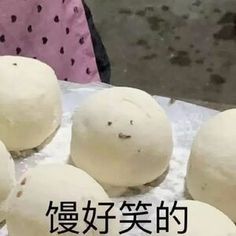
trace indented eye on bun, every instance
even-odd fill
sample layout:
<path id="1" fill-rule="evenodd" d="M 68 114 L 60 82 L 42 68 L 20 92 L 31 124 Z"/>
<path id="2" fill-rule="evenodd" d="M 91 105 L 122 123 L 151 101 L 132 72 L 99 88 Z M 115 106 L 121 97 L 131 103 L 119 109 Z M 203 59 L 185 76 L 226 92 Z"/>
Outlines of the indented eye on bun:
<path id="1" fill-rule="evenodd" d="M 187 189 L 194 199 L 206 202 L 214 206 L 222 211 L 227 215 L 236 223 L 236 147 L 235 143 L 236 137 L 236 109 L 232 109 L 221 113 L 217 115 L 205 123 L 201 128 L 194 141 L 188 166 L 187 181 Z"/>
<path id="2" fill-rule="evenodd" d="M 170 158 L 172 154 L 173 146 L 171 125 L 165 113 L 157 103 L 153 97 L 143 91 L 137 89 L 122 87 L 116 87 L 103 90 L 90 97 L 78 110 L 74 115 L 73 120 L 71 151 L 71 156 L 74 164 L 87 172 L 101 183 L 117 186 L 138 186 L 152 181 L 164 173 L 168 166 Z"/>
<path id="3" fill-rule="evenodd" d="M 72 213 L 78 214 L 78 220 L 72 221 L 78 223 L 73 230 L 79 231 L 81 235 L 83 231 L 87 229 L 88 225 L 85 221 L 86 211 L 82 209 L 88 206 L 89 201 L 91 201 L 91 207 L 96 208 L 96 216 L 105 216 L 108 207 L 99 207 L 98 204 L 108 203 L 112 202 L 107 195 L 101 186 L 85 172 L 79 169 L 69 165 L 57 164 L 52 164 L 48 165 L 42 165 L 30 170 L 25 174 L 11 193 L 8 202 L 8 210 L 6 220 L 9 235 L 14 236 L 50 236 L 50 225 L 51 213 L 54 217 L 54 223 L 59 227 L 57 232 L 64 231 L 58 224 L 58 214 L 63 213 L 63 209 L 61 207 L 65 202 L 73 204 L 66 207 L 70 212 L 64 212 L 64 214 L 68 214 Z M 119 227 L 118 223 L 119 219 L 117 215 L 118 211 L 114 207 L 109 214 L 112 216 L 117 216 L 117 218 L 109 222 L 109 235 L 114 236 L 119 235 Z M 104 231 L 104 221 L 96 218 L 93 224 L 97 227 L 97 231 L 90 230 L 86 235 L 91 236 L 101 235 L 98 231 Z M 58 207 L 58 212 L 54 215 L 54 210 L 50 211 L 50 201 L 52 207 Z M 64 235 L 72 236 L 74 233 L 69 232 Z M 45 215 L 49 211 L 48 217 Z M 66 223 L 66 220 L 61 220 Z"/>
<path id="4" fill-rule="evenodd" d="M 182 207 L 187 210 L 187 215 L 185 215 L 184 210 L 175 210 L 170 218 L 169 231 L 168 233 L 160 233 L 160 235 L 165 236 L 179 236 L 178 232 L 182 232 L 184 236 L 236 236 L 236 227 L 232 221 L 223 213 L 217 209 L 203 202 L 195 201 L 184 200 L 177 203 L 177 207 Z M 173 204 L 170 204 L 169 209 L 172 210 Z M 177 223 L 179 219 L 180 224 Z"/>
<path id="5" fill-rule="evenodd" d="M 4 144 L 0 141 L 0 223 L 5 219 L 6 207 L 6 203 L 8 196 L 10 193 L 15 184 L 15 168 L 14 163 L 9 152 L 7 150 Z"/>
<path id="6" fill-rule="evenodd" d="M 1 56 L 0 59 L 0 109 L 0 138 L 5 144 L 10 151 L 20 151 L 34 148 L 40 145 L 56 130 L 60 123 L 61 117 L 61 104 L 60 91 L 56 76 L 54 72 L 50 67 L 43 63 L 34 59 L 11 56 Z"/>

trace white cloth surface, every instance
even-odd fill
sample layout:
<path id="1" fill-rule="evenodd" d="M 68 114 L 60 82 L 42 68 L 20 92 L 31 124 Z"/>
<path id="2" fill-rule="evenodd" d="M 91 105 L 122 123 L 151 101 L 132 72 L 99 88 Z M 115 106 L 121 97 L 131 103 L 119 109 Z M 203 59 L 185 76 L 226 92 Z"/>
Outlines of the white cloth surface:
<path id="1" fill-rule="evenodd" d="M 180 101 L 176 101 L 172 104 L 170 103 L 170 99 L 168 98 L 154 96 L 157 101 L 166 111 L 172 123 L 174 140 L 175 146 L 173 155 L 168 173 L 163 181 L 158 186 L 156 181 L 147 185 L 135 188 L 127 189 L 125 191 L 126 197 L 115 198 L 115 201 L 119 204 L 125 199 L 130 202 L 134 203 L 140 200 L 146 203 L 151 203 L 157 206 L 161 200 L 168 202 L 187 198 L 186 197 L 184 186 L 184 181 L 186 173 L 186 168 L 192 142 L 193 138 L 203 121 L 204 121 L 219 112 L 217 111 L 202 107 Z M 63 106 L 64 110 L 62 124 L 60 128 L 51 142 L 38 152 L 34 153 L 29 157 L 16 160 L 16 172 L 18 177 L 29 168 L 37 165 L 41 163 L 52 163 L 57 162 L 64 163 L 68 161 L 69 157 L 71 134 L 71 119 L 74 109 L 79 106 L 84 99 L 98 90 L 103 89 L 110 86 L 104 84 L 78 85 L 70 83 L 60 82 L 63 93 Z M 0 236 L 7 236 L 7 230 L 4 226 L 0 231 Z M 134 230 L 126 235 L 147 235 Z M 117 195 L 118 189 L 108 189 L 113 194 Z M 155 212 L 151 210 L 149 217 L 153 219 Z M 120 189 L 120 193 L 125 190 Z"/>

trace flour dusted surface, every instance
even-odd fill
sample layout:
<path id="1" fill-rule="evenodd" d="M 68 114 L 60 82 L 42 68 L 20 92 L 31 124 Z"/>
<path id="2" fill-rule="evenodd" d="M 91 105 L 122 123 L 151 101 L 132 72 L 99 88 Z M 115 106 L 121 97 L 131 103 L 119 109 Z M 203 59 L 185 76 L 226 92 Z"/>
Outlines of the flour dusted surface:
<path id="1" fill-rule="evenodd" d="M 168 202 L 182 199 L 186 199 L 184 178 L 186 174 L 186 167 L 193 138 L 202 122 L 219 112 L 180 101 L 171 104 L 169 98 L 159 97 L 154 96 L 167 113 L 172 123 L 175 147 L 168 173 L 165 177 L 164 181 L 157 185 L 157 183 L 161 181 L 155 181 L 147 185 L 141 187 L 126 189 L 117 189 L 108 188 L 108 191 L 117 196 L 117 193 L 125 193 L 125 197 L 114 199 L 118 204 L 121 203 L 124 198 L 133 203 L 137 202 L 140 200 L 147 203 L 151 203 L 157 206 L 161 200 Z M 98 84 L 92 84 L 88 86 L 83 86 L 70 83 L 60 82 L 63 93 L 63 117 L 61 127 L 51 142 L 40 151 L 26 158 L 16 160 L 16 166 L 17 178 L 28 169 L 41 163 L 66 163 L 69 159 L 71 132 L 71 121 L 72 113 L 77 106 L 76 103 L 79 105 L 90 95 L 101 89 L 108 87 L 108 85 Z M 5 227 L 0 232 L 0 236 L 7 236 L 7 231 Z M 136 235 L 142 235 L 134 230 L 127 236 Z M 150 218 L 155 218 L 154 212 L 150 211 Z"/>

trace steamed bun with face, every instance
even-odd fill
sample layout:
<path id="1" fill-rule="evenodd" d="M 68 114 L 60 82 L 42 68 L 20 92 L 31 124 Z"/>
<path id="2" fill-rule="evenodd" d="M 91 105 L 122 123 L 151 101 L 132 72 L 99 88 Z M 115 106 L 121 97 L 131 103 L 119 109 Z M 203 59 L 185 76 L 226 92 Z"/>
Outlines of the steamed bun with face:
<path id="1" fill-rule="evenodd" d="M 227 216 L 217 209 L 205 203 L 200 202 L 196 201 L 190 201 L 186 200 L 184 201 L 180 201 L 177 203 L 177 207 L 182 207 L 187 208 L 187 217 L 184 216 L 183 210 L 178 210 L 174 211 L 174 215 L 170 217 L 169 233 L 161 233 L 156 235 L 165 236 L 176 236 L 180 235 L 189 236 L 236 236 L 236 227 L 234 224 Z M 185 226 L 184 222 L 185 218 L 187 221 L 187 229 L 186 233 L 182 234 L 178 234 L 178 232 L 183 232 Z M 180 221 L 180 226 L 174 218 L 175 217 Z M 170 205 L 170 210 L 173 205 L 174 204 Z"/>
<path id="2" fill-rule="evenodd" d="M 150 95 L 143 91 L 137 89 L 122 87 L 116 87 L 103 90 L 93 95 L 85 102 L 81 106 L 74 115 L 72 132 L 71 155 L 74 164 L 87 172 L 101 183 L 116 186 L 138 186 L 152 181 L 164 173 L 168 166 L 173 147 L 171 125 L 164 111 Z"/>
<path id="3" fill-rule="evenodd" d="M 0 138 L 5 144 L 10 151 L 20 151 L 37 147 L 41 144 L 56 130 L 60 123 L 61 117 L 61 106 L 59 84 L 58 86 L 57 78 L 53 70 L 45 64 L 37 60 L 28 58 L 12 56 L 1 56 L 0 61 Z"/>
<path id="4" fill-rule="evenodd" d="M 4 220 L 6 208 L 6 202 L 12 188 L 14 187 L 15 183 L 15 168 L 14 163 L 9 153 L 6 149 L 5 145 L 0 141 L 0 222 Z"/>
<path id="5" fill-rule="evenodd" d="M 8 208 L 6 220 L 9 235 L 14 236 L 51 236 L 50 229 L 53 227 L 58 228 L 56 234 L 66 229 L 61 226 L 60 223 L 76 223 L 76 227 L 72 229 L 81 233 L 88 227 L 84 219 L 89 219 L 91 212 L 89 214 L 88 218 L 85 218 L 86 211 L 81 209 L 87 207 L 89 201 L 91 201 L 91 207 L 96 207 L 96 218 L 94 224 L 97 228 L 97 231 L 91 230 L 85 235 L 92 236 L 100 235 L 99 232 L 105 230 L 105 224 L 103 220 L 97 218 L 97 216 L 104 216 L 108 207 L 98 206 L 98 203 L 110 203 L 111 201 L 101 186 L 85 172 L 70 165 L 56 164 L 50 164 L 48 165 L 42 165 L 28 171 L 22 178 L 19 183 L 11 193 L 8 202 Z M 118 235 L 119 230 L 117 221 L 115 219 L 109 221 L 109 235 L 112 236 Z M 78 221 L 75 215 L 71 221 L 67 221 L 70 213 L 74 214 L 78 214 Z M 68 214 L 66 218 L 61 217 L 61 222 L 58 217 L 60 213 Z M 117 211 L 113 208 L 109 215 L 116 215 Z M 62 235 L 69 236 L 75 235 L 75 233 L 67 232 Z M 68 202 L 72 203 L 61 208 L 62 203 Z M 54 222 L 51 226 L 51 216 L 53 217 Z M 63 213 L 63 208 L 68 211 Z M 59 210 L 54 211 L 56 206 Z M 70 224 L 66 226 L 70 229 Z M 50 204 L 53 208 L 50 210 Z"/>
<path id="6" fill-rule="evenodd" d="M 194 199 L 209 203 L 222 211 L 227 215 L 236 223 L 236 147 L 235 143 L 236 137 L 236 109 L 232 109 L 221 113 L 212 118 L 201 127 L 194 141 L 188 166 L 187 180 L 187 187 L 189 192 Z"/>

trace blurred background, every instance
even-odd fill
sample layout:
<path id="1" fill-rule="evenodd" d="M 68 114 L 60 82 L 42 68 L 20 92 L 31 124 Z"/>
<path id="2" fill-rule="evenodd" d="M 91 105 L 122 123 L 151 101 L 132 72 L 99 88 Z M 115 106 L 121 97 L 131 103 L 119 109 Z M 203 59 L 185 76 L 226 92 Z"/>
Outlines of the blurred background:
<path id="1" fill-rule="evenodd" d="M 171 97 L 175 99 L 189 99 L 228 104 L 236 104 L 236 0 L 119 0 L 115 1 L 109 0 L 86 0 L 92 12 L 96 26 L 102 38 L 108 52 L 112 66 L 112 85 L 132 86 L 145 90 L 150 93 Z"/>

